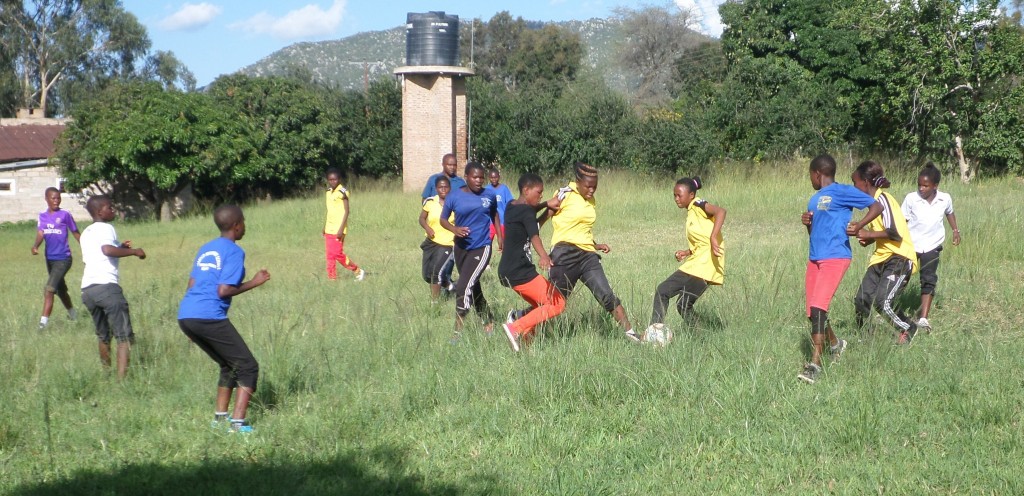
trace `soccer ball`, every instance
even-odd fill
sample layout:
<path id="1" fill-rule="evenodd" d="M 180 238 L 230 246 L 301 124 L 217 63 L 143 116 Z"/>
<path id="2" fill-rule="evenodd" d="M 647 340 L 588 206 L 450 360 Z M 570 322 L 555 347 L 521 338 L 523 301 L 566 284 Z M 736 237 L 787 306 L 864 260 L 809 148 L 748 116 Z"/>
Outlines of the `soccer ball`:
<path id="1" fill-rule="evenodd" d="M 673 340 L 673 332 L 666 326 L 660 323 L 650 324 L 644 334 L 643 341 L 658 346 L 666 346 Z"/>

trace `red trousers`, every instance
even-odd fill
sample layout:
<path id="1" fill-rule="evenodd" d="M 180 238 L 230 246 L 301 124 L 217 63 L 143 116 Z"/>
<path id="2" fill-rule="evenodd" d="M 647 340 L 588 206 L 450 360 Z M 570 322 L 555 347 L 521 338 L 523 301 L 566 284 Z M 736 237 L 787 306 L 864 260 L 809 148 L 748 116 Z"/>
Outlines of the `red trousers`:
<path id="1" fill-rule="evenodd" d="M 532 310 L 521 318 L 509 325 L 514 334 L 523 337 L 530 337 L 537 325 L 562 313 L 566 304 L 565 298 L 547 279 L 539 275 L 530 281 L 512 288 L 516 292 L 526 301 L 533 306 Z"/>
<path id="2" fill-rule="evenodd" d="M 343 242 L 339 241 L 336 235 L 324 233 L 326 256 L 326 267 L 328 279 L 337 279 L 337 263 L 339 263 L 347 269 L 354 272 L 358 271 L 359 267 L 343 252 Z"/>

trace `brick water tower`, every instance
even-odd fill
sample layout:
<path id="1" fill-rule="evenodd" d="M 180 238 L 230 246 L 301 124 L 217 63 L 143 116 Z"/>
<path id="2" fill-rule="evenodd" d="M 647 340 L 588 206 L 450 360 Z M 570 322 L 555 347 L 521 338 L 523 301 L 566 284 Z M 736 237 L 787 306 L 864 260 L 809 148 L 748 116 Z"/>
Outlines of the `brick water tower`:
<path id="1" fill-rule="evenodd" d="M 459 66 L 459 17 L 441 12 L 423 13 L 408 13 L 406 37 L 406 65 L 395 69 L 394 74 L 402 76 L 403 191 L 421 191 L 429 176 L 441 171 L 441 161 L 444 154 L 455 153 L 459 166 L 459 176 L 468 158 L 468 143 L 469 133 L 467 117 L 466 78 L 475 74 L 471 69 Z"/>

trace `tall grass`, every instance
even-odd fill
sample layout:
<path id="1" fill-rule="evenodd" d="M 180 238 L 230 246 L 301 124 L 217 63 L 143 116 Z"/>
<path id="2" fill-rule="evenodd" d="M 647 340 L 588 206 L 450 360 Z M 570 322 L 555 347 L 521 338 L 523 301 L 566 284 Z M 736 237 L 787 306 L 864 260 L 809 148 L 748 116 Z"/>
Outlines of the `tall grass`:
<path id="1" fill-rule="evenodd" d="M 147 260 L 123 259 L 120 270 L 138 338 L 128 381 L 121 383 L 100 368 L 89 318 L 70 323 L 58 308 L 45 332 L 36 330 L 44 272 L 43 259 L 28 254 L 34 227 L 10 224 L 0 231 L 0 262 L 5 269 L 1 307 L 0 494 L 466 494 L 945 493 L 1022 494 L 1021 372 L 1023 254 L 1019 179 L 987 179 L 963 186 L 951 178 L 941 185 L 954 199 L 964 243 L 943 252 L 933 334 L 922 336 L 909 348 L 894 348 L 886 325 L 862 333 L 853 329 L 852 296 L 865 267 L 868 251 L 860 249 L 832 307 L 837 330 L 852 343 L 841 363 L 827 366 L 822 382 L 810 387 L 794 379 L 806 358 L 808 325 L 803 317 L 802 282 L 807 240 L 799 217 L 811 192 L 803 163 L 784 167 L 709 170 L 700 196 L 728 209 L 726 285 L 711 288 L 697 304 L 698 323 L 690 328 L 670 313 L 677 340 L 664 350 L 630 345 L 581 284 L 565 311 L 523 354 L 513 356 L 500 334 L 484 335 L 473 317 L 460 345 L 448 344 L 454 318 L 452 304 L 431 305 L 419 272 L 418 195 L 396 193 L 390 185 L 355 186 L 346 252 L 370 274 L 365 282 L 325 279 L 320 197 L 247 207 L 247 269 L 268 268 L 271 282 L 235 299 L 230 316 L 261 362 L 261 380 L 250 416 L 257 432 L 242 437 L 209 429 L 217 368 L 178 331 L 175 315 L 196 248 L 217 234 L 210 218 L 188 218 L 168 224 L 132 223 L 116 225 L 120 236 L 147 250 Z M 673 178 L 611 173 L 601 178 L 596 238 L 612 247 L 603 265 L 636 326 L 646 327 L 655 286 L 678 267 L 671 254 L 684 243 L 682 214 L 671 201 Z M 484 290 L 497 315 L 522 302 L 487 272 Z M 891 188 L 898 199 L 915 187 L 910 173 Z M 69 283 L 76 287 L 82 274 L 78 247 Z M 549 194 L 562 184 L 548 182 Z"/>

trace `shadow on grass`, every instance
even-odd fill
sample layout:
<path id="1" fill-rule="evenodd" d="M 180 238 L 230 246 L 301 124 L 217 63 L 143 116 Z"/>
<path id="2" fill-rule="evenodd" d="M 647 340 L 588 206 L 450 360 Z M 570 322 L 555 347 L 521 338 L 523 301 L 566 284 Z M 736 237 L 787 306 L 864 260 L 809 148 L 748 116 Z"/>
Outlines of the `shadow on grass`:
<path id="1" fill-rule="evenodd" d="M 254 496 L 287 494 L 291 496 L 322 495 L 455 495 L 467 493 L 492 492 L 496 490 L 493 480 L 475 480 L 473 488 L 462 489 L 448 484 L 427 482 L 415 475 L 406 475 L 401 455 L 392 451 L 378 451 L 373 458 L 378 462 L 369 466 L 350 457 L 338 458 L 328 462 L 283 462 L 247 463 L 239 461 L 209 461 L 190 466 L 171 466 L 151 463 L 126 465 L 113 471 L 80 470 L 58 480 L 18 487 L 10 494 L 18 496 L 139 494 L 156 495 L 237 495 Z"/>

